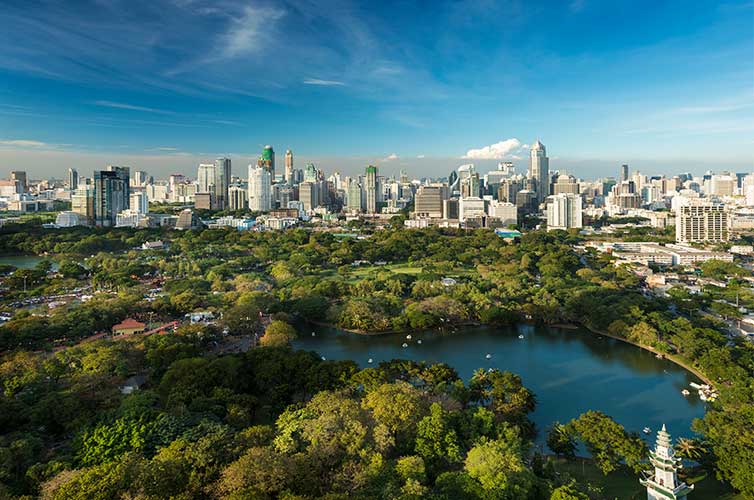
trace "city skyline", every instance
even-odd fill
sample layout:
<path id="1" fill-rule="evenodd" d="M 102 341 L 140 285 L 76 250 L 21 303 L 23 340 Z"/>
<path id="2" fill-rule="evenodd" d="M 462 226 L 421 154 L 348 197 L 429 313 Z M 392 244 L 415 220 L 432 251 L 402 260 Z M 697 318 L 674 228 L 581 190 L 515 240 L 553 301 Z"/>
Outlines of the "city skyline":
<path id="1" fill-rule="evenodd" d="M 733 1 L 689 7 L 687 3 L 612 2 L 608 5 L 583 0 L 532 4 L 513 2 L 440 2 L 429 17 L 420 5 L 387 3 L 377 9 L 346 1 L 332 1 L 317 9 L 299 2 L 176 2 L 51 5 L 38 9 L 12 3 L 2 12 L 4 52 L 0 56 L 0 76 L 6 83 L 0 93 L 0 176 L 18 168 L 44 178 L 73 167 L 85 171 L 119 163 L 165 176 L 174 171 L 190 174 L 200 162 L 227 155 L 240 175 L 265 144 L 294 151 L 298 166 L 310 161 L 329 171 L 355 173 L 372 163 L 388 174 L 407 168 L 422 176 L 440 177 L 460 164 L 473 161 L 483 170 L 502 159 L 514 159 L 520 172 L 526 166 L 527 146 L 540 137 L 551 155 L 551 168 L 587 178 L 614 175 L 622 162 L 651 173 L 752 170 L 753 88 L 752 1 Z"/>

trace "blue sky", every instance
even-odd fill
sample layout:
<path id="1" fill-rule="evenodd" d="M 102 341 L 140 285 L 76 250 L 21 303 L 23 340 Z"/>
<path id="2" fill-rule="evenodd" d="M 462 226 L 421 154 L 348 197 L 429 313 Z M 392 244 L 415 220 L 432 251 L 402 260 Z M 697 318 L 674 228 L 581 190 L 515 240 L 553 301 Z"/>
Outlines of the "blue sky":
<path id="1" fill-rule="evenodd" d="M 327 170 L 353 171 L 376 161 L 387 171 L 405 168 L 420 175 L 443 175 L 467 156 L 484 166 L 509 157 L 525 168 L 526 145 L 538 137 L 547 145 L 552 167 L 584 176 L 615 175 L 619 163 L 627 162 L 647 173 L 713 169 L 752 170 L 754 153 L 754 1 L 577 0 L 556 2 L 468 0 L 354 2 L 347 0 L 275 1 L 123 0 L 52 2 L 2 1 L 0 40 L 0 175 L 20 167 L 40 176 L 59 175 L 70 165 L 85 171 L 110 163 L 125 163 L 160 175 L 177 170 L 192 174 L 199 160 L 230 154 L 238 174 L 265 143 L 273 144 L 279 153 L 292 147 L 298 161 L 314 160 Z"/>

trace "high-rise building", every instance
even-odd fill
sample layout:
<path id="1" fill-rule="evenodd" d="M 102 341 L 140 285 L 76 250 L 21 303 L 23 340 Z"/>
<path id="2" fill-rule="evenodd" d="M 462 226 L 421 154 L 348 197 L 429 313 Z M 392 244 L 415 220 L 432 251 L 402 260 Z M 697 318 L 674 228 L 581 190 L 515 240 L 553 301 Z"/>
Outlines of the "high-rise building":
<path id="1" fill-rule="evenodd" d="M 553 193 L 554 195 L 566 193 L 575 194 L 579 194 L 579 185 L 577 182 L 576 178 L 570 175 L 560 174 L 553 186 Z"/>
<path id="2" fill-rule="evenodd" d="M 135 170 L 131 176 L 130 183 L 131 187 L 142 187 L 146 185 L 148 180 L 148 176 L 147 172 L 139 170 Z"/>
<path id="3" fill-rule="evenodd" d="M 304 211 L 309 212 L 319 206 L 319 199 L 320 191 L 317 182 L 305 181 L 299 184 L 299 201 L 302 203 Z"/>
<path id="4" fill-rule="evenodd" d="M 81 215 L 88 225 L 94 221 L 94 191 L 92 187 L 84 185 L 74 191 L 71 196 L 71 210 Z"/>
<path id="5" fill-rule="evenodd" d="M 358 178 L 347 178 L 346 183 L 347 191 L 346 189 L 347 209 L 351 211 L 359 212 L 363 210 L 363 194 L 361 185 Z"/>
<path id="6" fill-rule="evenodd" d="M 94 171 L 93 195 L 94 197 L 94 219 L 95 225 L 105 227 L 111 227 L 115 225 L 118 213 L 129 208 L 130 200 L 130 191 L 129 186 L 130 170 L 128 167 L 108 166 L 106 171 Z"/>
<path id="7" fill-rule="evenodd" d="M 244 210 L 248 208 L 248 188 L 241 185 L 230 185 L 228 192 L 228 206 L 229 210 L 236 211 Z"/>
<path id="8" fill-rule="evenodd" d="M 130 209 L 142 215 L 149 213 L 149 204 L 148 200 L 147 193 L 143 191 L 138 191 L 130 193 Z"/>
<path id="9" fill-rule="evenodd" d="M 378 169 L 374 166 L 370 165 L 366 168 L 365 183 L 364 187 L 366 202 L 366 212 L 372 214 L 377 213 L 378 182 L 377 184 Z"/>
<path id="10" fill-rule="evenodd" d="M 215 180 L 216 176 L 215 172 L 216 168 L 215 164 L 201 164 L 198 166 L 197 179 L 198 187 L 196 192 L 203 193 L 210 193 L 214 192 Z"/>
<path id="11" fill-rule="evenodd" d="M 266 145 L 263 150 L 262 155 L 258 158 L 257 166 L 263 168 L 269 172 L 272 183 L 275 181 L 275 154 L 273 149 L 271 145 Z M 291 159 L 292 162 L 292 156 Z"/>
<path id="12" fill-rule="evenodd" d="M 415 196 L 414 212 L 416 217 L 443 218 L 443 203 L 448 197 L 448 187 L 443 184 L 436 184 L 434 185 L 424 185 L 420 187 Z"/>
<path id="13" fill-rule="evenodd" d="M 21 193 L 23 193 L 27 191 L 28 182 L 27 177 L 27 173 L 24 171 L 10 171 L 10 180 L 15 181 L 20 185 Z"/>
<path id="14" fill-rule="evenodd" d="M 216 205 L 216 209 L 223 210 L 227 208 L 228 190 L 231 178 L 231 162 L 230 158 L 220 157 L 215 160 L 215 186 L 214 193 Z"/>
<path id="15" fill-rule="evenodd" d="M 707 242 L 724 242 L 729 240 L 728 215 L 723 204 L 703 199 L 684 198 L 680 200 L 676 208 L 676 241 L 680 243 Z"/>
<path id="16" fill-rule="evenodd" d="M 265 167 L 249 165 L 248 186 L 248 201 L 250 210 L 260 212 L 266 212 L 271 210 L 271 196 L 272 192 L 271 183 L 271 174 Z"/>
<path id="17" fill-rule="evenodd" d="M 73 168 L 69 168 L 67 176 L 67 185 L 70 191 L 75 191 L 78 186 L 78 174 L 77 170 Z"/>
<path id="18" fill-rule="evenodd" d="M 284 178 L 285 182 L 289 184 L 293 184 L 293 155 L 292 150 L 288 149 L 285 154 L 285 167 Z"/>
<path id="19" fill-rule="evenodd" d="M 620 180 L 623 181 L 628 181 L 629 179 L 629 168 L 628 164 L 622 164 L 621 167 L 621 171 Z"/>
<path id="20" fill-rule="evenodd" d="M 548 198 L 547 207 L 547 231 L 559 229 L 566 230 L 572 228 L 579 228 L 583 227 L 582 218 L 582 200 L 581 196 L 577 194 L 564 193 L 562 194 L 554 195 Z"/>
<path id="21" fill-rule="evenodd" d="M 549 159 L 546 154 L 546 147 L 537 139 L 530 151 L 530 156 L 529 177 L 535 180 L 536 184 L 537 200 L 541 203 L 549 194 L 550 175 L 549 174 Z"/>

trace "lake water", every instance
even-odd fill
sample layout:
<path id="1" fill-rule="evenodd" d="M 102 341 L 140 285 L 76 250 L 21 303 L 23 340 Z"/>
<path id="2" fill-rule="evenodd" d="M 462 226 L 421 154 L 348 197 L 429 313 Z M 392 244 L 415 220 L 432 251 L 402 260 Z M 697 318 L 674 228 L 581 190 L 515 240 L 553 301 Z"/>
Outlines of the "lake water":
<path id="1" fill-rule="evenodd" d="M 608 414 L 630 431 L 641 432 L 644 427 L 652 429 L 652 435 L 643 437 L 653 440 L 657 429 L 664 423 L 674 437 L 691 435 L 690 426 L 693 419 L 704 416 L 705 404 L 699 400 L 694 390 L 687 398 L 679 392 L 693 382 L 700 382 L 696 376 L 669 361 L 657 358 L 651 353 L 629 344 L 597 335 L 583 329 L 563 329 L 525 325 L 514 327 L 493 328 L 489 327 L 467 328 L 451 333 L 426 332 L 412 334 L 412 340 L 405 339 L 406 334 L 391 334 L 379 336 L 364 336 L 323 327 L 308 328 L 293 344 L 297 348 L 315 351 L 328 359 L 351 359 L 362 367 L 375 366 L 380 362 L 397 358 L 446 363 L 454 368 L 464 380 L 468 380 L 477 368 L 494 368 L 510 371 L 521 376 L 524 384 L 537 395 L 537 408 L 531 417 L 539 430 L 538 443 L 544 443 L 547 427 L 554 421 L 565 422 L 591 409 Z M 367 362 L 370 357 L 374 360 L 372 365 Z M 401 347 L 404 342 L 410 345 L 406 348 Z"/>
<path id="2" fill-rule="evenodd" d="M 23 256 L 0 256 L 0 264 L 12 265 L 18 268 L 25 269 L 33 269 L 37 264 L 45 259 L 44 257 L 29 255 Z M 52 269 L 56 270 L 60 267 L 56 262 L 52 261 Z"/>

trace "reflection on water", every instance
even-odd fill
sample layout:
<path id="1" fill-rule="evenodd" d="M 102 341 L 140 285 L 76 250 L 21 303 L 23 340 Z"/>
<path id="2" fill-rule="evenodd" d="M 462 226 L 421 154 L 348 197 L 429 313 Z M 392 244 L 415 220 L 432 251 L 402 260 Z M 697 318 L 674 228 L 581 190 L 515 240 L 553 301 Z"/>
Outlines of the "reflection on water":
<path id="1" fill-rule="evenodd" d="M 0 264 L 11 265 L 21 269 L 33 269 L 37 264 L 45 259 L 44 257 L 36 256 L 30 256 L 26 255 L 24 256 L 0 256 Z M 50 259 L 52 266 L 52 270 L 56 271 L 59 267 L 59 265 Z"/>
<path id="2" fill-rule="evenodd" d="M 468 379 L 477 368 L 495 368 L 519 374 L 527 387 L 537 393 L 538 405 L 532 417 L 540 430 L 544 430 L 555 420 L 565 422 L 590 409 L 599 410 L 611 416 L 631 431 L 640 432 L 646 425 L 654 431 L 665 423 L 674 435 L 689 435 L 691 421 L 704 415 L 704 404 L 693 394 L 686 398 L 679 392 L 691 382 L 700 382 L 694 375 L 666 360 L 657 358 L 651 353 L 608 337 L 602 337 L 581 329 L 571 330 L 521 325 L 508 328 L 467 328 L 452 333 L 414 332 L 410 341 L 404 333 L 376 336 L 362 336 L 322 327 L 302 331 L 294 347 L 315 351 L 329 359 L 351 359 L 366 368 L 369 357 L 376 363 L 397 358 L 446 363 L 454 367 L 462 378 Z M 544 441 L 545 433 L 540 431 L 539 441 Z"/>

